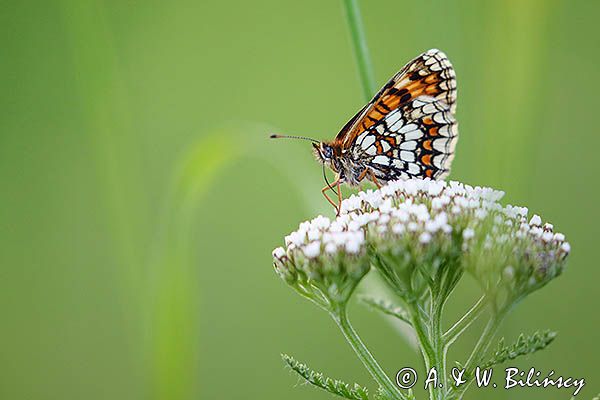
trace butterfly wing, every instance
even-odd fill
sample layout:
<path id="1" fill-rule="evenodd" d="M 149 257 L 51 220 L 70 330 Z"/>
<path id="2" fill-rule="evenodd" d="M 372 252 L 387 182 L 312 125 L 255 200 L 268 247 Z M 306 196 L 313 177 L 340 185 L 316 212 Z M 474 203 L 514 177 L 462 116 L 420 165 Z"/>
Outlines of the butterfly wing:
<path id="1" fill-rule="evenodd" d="M 442 179 L 448 174 L 458 136 L 455 117 L 456 87 L 455 73 L 445 54 L 438 50 L 429 50 L 409 63 L 385 85 L 369 104 L 362 109 L 342 130 L 336 137 L 335 142 L 352 154 L 354 160 L 359 160 L 369 167 L 377 179 L 386 181 L 400 178 L 417 177 L 429 177 L 433 179 Z"/>
<path id="2" fill-rule="evenodd" d="M 454 154 L 454 150 L 457 139 L 457 125 L 451 109 L 443 102 L 430 96 L 420 96 L 389 113 L 380 121 L 359 135 L 350 149 L 353 159 L 359 160 L 370 169 L 378 180 L 388 181 L 401 178 L 418 177 L 436 179 L 442 179 L 447 176 Z"/>

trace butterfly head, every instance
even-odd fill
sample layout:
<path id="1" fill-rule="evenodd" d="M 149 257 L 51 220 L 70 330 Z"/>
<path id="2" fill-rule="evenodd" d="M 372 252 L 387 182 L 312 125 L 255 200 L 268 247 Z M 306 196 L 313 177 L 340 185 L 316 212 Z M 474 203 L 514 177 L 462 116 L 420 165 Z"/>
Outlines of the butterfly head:
<path id="1" fill-rule="evenodd" d="M 337 172 L 337 160 L 340 154 L 339 148 L 329 143 L 323 142 L 313 143 L 313 147 L 314 153 L 318 161 Z"/>
<path id="2" fill-rule="evenodd" d="M 323 163 L 331 162 L 334 156 L 333 147 L 323 142 L 313 143 L 314 152 L 318 160 Z"/>

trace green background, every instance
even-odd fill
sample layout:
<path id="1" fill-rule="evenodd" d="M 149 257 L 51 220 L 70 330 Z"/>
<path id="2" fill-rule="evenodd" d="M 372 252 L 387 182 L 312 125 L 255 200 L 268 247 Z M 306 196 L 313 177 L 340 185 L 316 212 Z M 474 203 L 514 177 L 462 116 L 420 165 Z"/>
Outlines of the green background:
<path id="1" fill-rule="evenodd" d="M 330 396 L 303 385 L 283 366 L 278 353 L 286 352 L 333 376 L 374 386 L 328 317 L 288 289 L 272 271 L 270 253 L 299 222 L 320 213 L 333 214 L 318 191 L 323 179 L 306 142 L 267 141 L 270 131 L 330 138 L 364 104 L 340 1 L 66 1 L 0 2 L 0 318 L 0 399 L 326 399 Z M 600 324 L 597 289 L 600 272 L 597 260 L 599 111 L 600 1 L 393 1 L 361 2 L 378 84 L 382 84 L 407 61 L 432 46 L 447 52 L 458 74 L 460 137 L 451 178 L 507 191 L 506 201 L 530 207 L 565 233 L 573 248 L 566 274 L 519 306 L 501 330 L 508 338 L 548 327 L 560 333 L 550 349 L 515 364 L 587 379 L 581 398 L 590 398 L 600 390 L 598 331 Z M 421 369 L 419 358 L 388 322 L 357 304 L 350 309 L 357 328 L 390 375 L 406 365 Z M 571 390 L 472 390 L 467 398 L 569 399 Z M 476 296 L 475 284 L 466 281 L 454 298 L 454 311 L 467 306 Z M 453 357 L 461 360 L 478 333 L 475 328 L 458 343 Z"/>

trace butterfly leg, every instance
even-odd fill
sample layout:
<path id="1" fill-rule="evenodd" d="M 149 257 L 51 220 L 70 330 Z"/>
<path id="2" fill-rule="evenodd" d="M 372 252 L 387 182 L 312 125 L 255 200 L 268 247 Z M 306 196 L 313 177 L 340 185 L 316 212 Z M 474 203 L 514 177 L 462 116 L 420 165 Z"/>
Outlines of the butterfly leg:
<path id="1" fill-rule="evenodd" d="M 339 204 L 341 204 L 341 199 L 337 205 L 327 194 L 326 191 L 329 190 L 334 190 L 332 186 L 326 185 L 321 191 L 324 196 L 330 204 L 334 207 L 336 211 L 336 215 L 339 215 Z M 334 182 L 333 181 L 333 185 L 337 185 L 338 189 L 338 199 L 340 199 L 341 195 L 339 191 L 339 179 Z"/>
<path id="2" fill-rule="evenodd" d="M 371 180 L 377 187 L 379 190 L 382 186 L 376 177 L 372 170 L 368 170 Z"/>
<path id="3" fill-rule="evenodd" d="M 365 178 L 365 177 L 369 171 L 369 169 L 367 168 L 365 168 L 358 177 L 357 179 L 359 183 L 360 182 Z"/>
<path id="4" fill-rule="evenodd" d="M 339 215 L 341 211 L 341 205 L 342 201 L 341 184 L 340 179 L 338 179 L 336 184 L 337 184 L 338 203 L 336 215 L 339 216 Z"/>

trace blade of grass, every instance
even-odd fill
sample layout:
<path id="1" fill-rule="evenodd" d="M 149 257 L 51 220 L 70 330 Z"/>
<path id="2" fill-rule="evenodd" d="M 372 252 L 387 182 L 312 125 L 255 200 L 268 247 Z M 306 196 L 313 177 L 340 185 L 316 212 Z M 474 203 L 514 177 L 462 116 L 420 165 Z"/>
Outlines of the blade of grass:
<path id="1" fill-rule="evenodd" d="M 80 112 L 82 119 L 82 134 L 89 139 L 92 159 L 96 164 L 98 180 L 105 188 L 99 192 L 106 196 L 100 202 L 106 209 L 106 217 L 114 238 L 114 246 L 117 250 L 115 258 L 123 275 L 120 281 L 125 287 L 123 301 L 129 301 L 140 292 L 139 287 L 144 243 L 148 211 L 145 207 L 146 192 L 140 183 L 143 174 L 130 114 L 130 104 L 125 77 L 122 73 L 111 27 L 107 19 L 104 3 L 98 2 L 64 0 L 59 3 L 70 53 L 70 61 L 76 74 L 76 85 L 80 99 Z"/>
<path id="2" fill-rule="evenodd" d="M 343 4 L 346 18 L 350 32 L 354 52 L 357 64 L 358 71 L 363 93 L 363 99 L 367 102 L 371 99 L 376 89 L 373 69 L 365 33 L 361 13 L 359 7 L 358 0 L 343 0 Z"/>
<path id="3" fill-rule="evenodd" d="M 198 140 L 179 161 L 173 174 L 162 218 L 152 251 L 149 257 L 152 272 L 148 302 L 154 306 L 147 311 L 146 319 L 151 336 L 146 344 L 152 367 L 153 394 L 155 398 L 184 399 L 195 397 L 200 389 L 196 381 L 198 376 L 199 345 L 201 338 L 201 317 L 197 312 L 200 296 L 198 271 L 201 267 L 196 264 L 194 255 L 195 241 L 195 228 L 198 223 L 198 212 L 201 208 L 204 195 L 213 188 L 220 174 L 242 159 L 259 159 L 272 164 L 279 172 L 283 172 L 294 185 L 307 208 L 308 215 L 324 210 L 326 206 L 319 196 L 319 181 L 311 181 L 304 172 L 301 160 L 289 159 L 294 156 L 286 152 L 272 151 L 274 143 L 269 141 L 267 132 L 277 131 L 271 127 L 257 125 L 225 127 L 214 131 Z"/>

